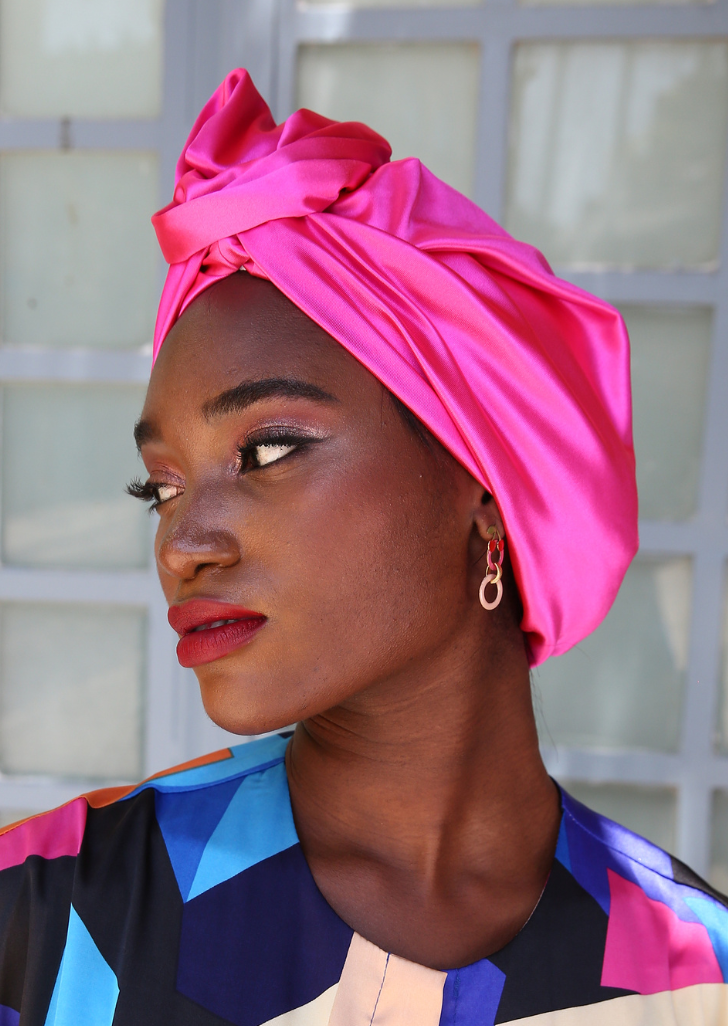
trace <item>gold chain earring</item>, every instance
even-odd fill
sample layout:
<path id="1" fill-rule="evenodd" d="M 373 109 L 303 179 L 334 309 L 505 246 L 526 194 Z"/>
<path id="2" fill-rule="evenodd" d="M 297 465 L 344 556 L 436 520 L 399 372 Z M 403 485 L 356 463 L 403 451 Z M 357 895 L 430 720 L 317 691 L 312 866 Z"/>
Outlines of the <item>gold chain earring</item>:
<path id="1" fill-rule="evenodd" d="M 502 574 L 502 568 L 504 553 L 504 540 L 495 526 L 491 526 L 486 533 L 489 539 L 487 550 L 487 564 L 488 572 L 481 583 L 479 591 L 479 599 L 483 608 L 489 611 L 494 609 L 500 604 L 503 595 Z M 496 587 L 496 596 L 492 601 L 488 602 L 485 597 L 486 587 L 491 584 Z"/>

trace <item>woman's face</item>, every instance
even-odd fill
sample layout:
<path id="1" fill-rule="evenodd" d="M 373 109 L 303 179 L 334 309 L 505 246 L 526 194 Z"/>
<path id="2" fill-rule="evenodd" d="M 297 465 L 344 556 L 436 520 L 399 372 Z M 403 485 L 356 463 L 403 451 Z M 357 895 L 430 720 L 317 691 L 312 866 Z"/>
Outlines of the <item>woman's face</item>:
<path id="1" fill-rule="evenodd" d="M 194 665 L 208 714 L 220 725 L 236 733 L 257 733 L 281 727 L 414 675 L 457 645 L 460 635 L 486 616 L 477 604 L 477 584 L 483 573 L 472 566 L 484 548 L 473 523 L 484 491 L 438 444 L 428 448 L 403 421 L 380 382 L 269 283 L 237 273 L 207 290 L 188 308 L 165 341 L 153 372 L 137 435 L 149 477 L 144 490 L 157 500 L 156 559 L 173 626 L 183 636 L 178 651 L 184 665 Z"/>

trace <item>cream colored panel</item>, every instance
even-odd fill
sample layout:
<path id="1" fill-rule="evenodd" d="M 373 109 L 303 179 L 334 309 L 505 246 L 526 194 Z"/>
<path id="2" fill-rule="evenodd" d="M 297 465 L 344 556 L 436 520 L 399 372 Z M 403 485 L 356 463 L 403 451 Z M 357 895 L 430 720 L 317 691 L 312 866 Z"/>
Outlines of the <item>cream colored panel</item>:
<path id="1" fill-rule="evenodd" d="M 728 985 L 715 983 L 694 985 L 676 990 L 647 995 L 629 995 L 593 1004 L 552 1012 L 511 1021 L 510 1026 L 728 1026 Z"/>
<path id="2" fill-rule="evenodd" d="M 356 933 L 352 939 L 328 1026 L 438 1026 L 442 1009 L 442 997 L 446 973 L 424 967 L 395 955 L 389 954 Z"/>
<path id="3" fill-rule="evenodd" d="M 3 113 L 21 117 L 123 118 L 159 116 L 161 106 L 163 9 L 165 0 L 0 0 L 0 103 Z"/>
<path id="4" fill-rule="evenodd" d="M 143 505 L 124 493 L 125 484 L 142 470 L 132 438 L 133 425 L 143 405 L 144 389 L 134 386 L 19 385 L 6 387 L 3 400 L 2 473 L 2 560 L 7 564 L 45 568 L 90 569 L 120 569 L 146 566 L 151 542 L 151 525 Z"/>
<path id="5" fill-rule="evenodd" d="M 266 1022 L 261 1026 L 328 1026 L 332 1008 L 338 987 L 337 983 L 307 1004 L 282 1014 Z"/>
<path id="6" fill-rule="evenodd" d="M 393 159 L 416 156 L 438 176 L 465 194 L 472 195 L 477 125 L 477 103 L 480 57 L 478 45 L 473 43 L 385 43 L 379 44 L 355 44 L 305 45 L 298 50 L 298 104 L 334 119 L 364 122 L 388 139 L 393 149 Z"/>
<path id="7" fill-rule="evenodd" d="M 0 615 L 0 767 L 4 773 L 136 779 L 141 776 L 141 713 L 144 618 L 142 611 L 69 605 L 5 604 Z"/>
<path id="8" fill-rule="evenodd" d="M 533 672 L 536 709 L 542 743 L 613 749 L 638 748 L 675 752 L 678 747 L 682 701 L 687 666 L 692 598 L 692 567 L 689 559 L 678 558 L 661 561 L 642 559 L 632 564 L 611 610 L 603 624 L 583 642 L 563 656 L 550 660 Z"/>
<path id="9" fill-rule="evenodd" d="M 522 43 L 515 50 L 506 226 L 513 234 L 541 248 L 553 264 L 587 268 L 712 269 L 716 264 L 719 244 L 728 114 L 728 44 L 723 41 L 677 41 Z"/>
<path id="10" fill-rule="evenodd" d="M 685 520 L 696 512 L 702 459 L 706 393 L 711 351 L 712 315 L 710 308 L 640 307 L 622 307 L 631 340 L 634 425 L 640 516 L 645 519 L 662 520 Z"/>
<path id="11" fill-rule="evenodd" d="M 0 157 L 0 270 L 2 342 L 51 346 L 124 347 L 151 344 L 157 296 L 158 248 L 149 218 L 158 204 L 158 160 L 151 152 L 7 152 Z"/>
<path id="12" fill-rule="evenodd" d="M 676 845 L 676 829 L 677 797 L 675 789 L 621 784 L 593 784 L 580 781 L 561 780 L 563 787 L 576 799 L 597 812 L 619 823 L 669 852 L 674 852 Z"/>

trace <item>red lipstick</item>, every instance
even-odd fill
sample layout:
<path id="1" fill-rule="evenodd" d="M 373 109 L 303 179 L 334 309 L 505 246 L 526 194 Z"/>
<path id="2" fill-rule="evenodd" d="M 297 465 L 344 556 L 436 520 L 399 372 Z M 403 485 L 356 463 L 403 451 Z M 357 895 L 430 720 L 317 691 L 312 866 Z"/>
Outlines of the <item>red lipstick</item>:
<path id="1" fill-rule="evenodd" d="M 192 667 L 213 661 L 226 655 L 251 640 L 268 619 L 263 614 L 241 607 L 209 599 L 191 599 L 179 605 L 172 605 L 168 612 L 169 624 L 181 636 L 176 649 L 179 663 L 185 667 Z"/>

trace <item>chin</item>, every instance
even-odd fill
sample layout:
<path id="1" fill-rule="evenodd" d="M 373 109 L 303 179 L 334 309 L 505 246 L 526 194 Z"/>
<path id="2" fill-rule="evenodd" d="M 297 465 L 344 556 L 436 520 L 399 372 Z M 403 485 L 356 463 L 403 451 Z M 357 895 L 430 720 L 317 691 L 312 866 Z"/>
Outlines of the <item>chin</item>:
<path id="1" fill-rule="evenodd" d="M 211 675 L 203 672 L 205 668 L 201 667 L 196 672 L 200 686 L 202 700 L 205 710 L 212 721 L 228 732 L 241 735 L 256 735 L 285 729 L 310 714 L 305 703 L 290 700 L 297 690 L 293 687 L 284 691 L 278 687 L 271 687 L 270 682 L 236 678 L 233 682 L 217 674 Z"/>

